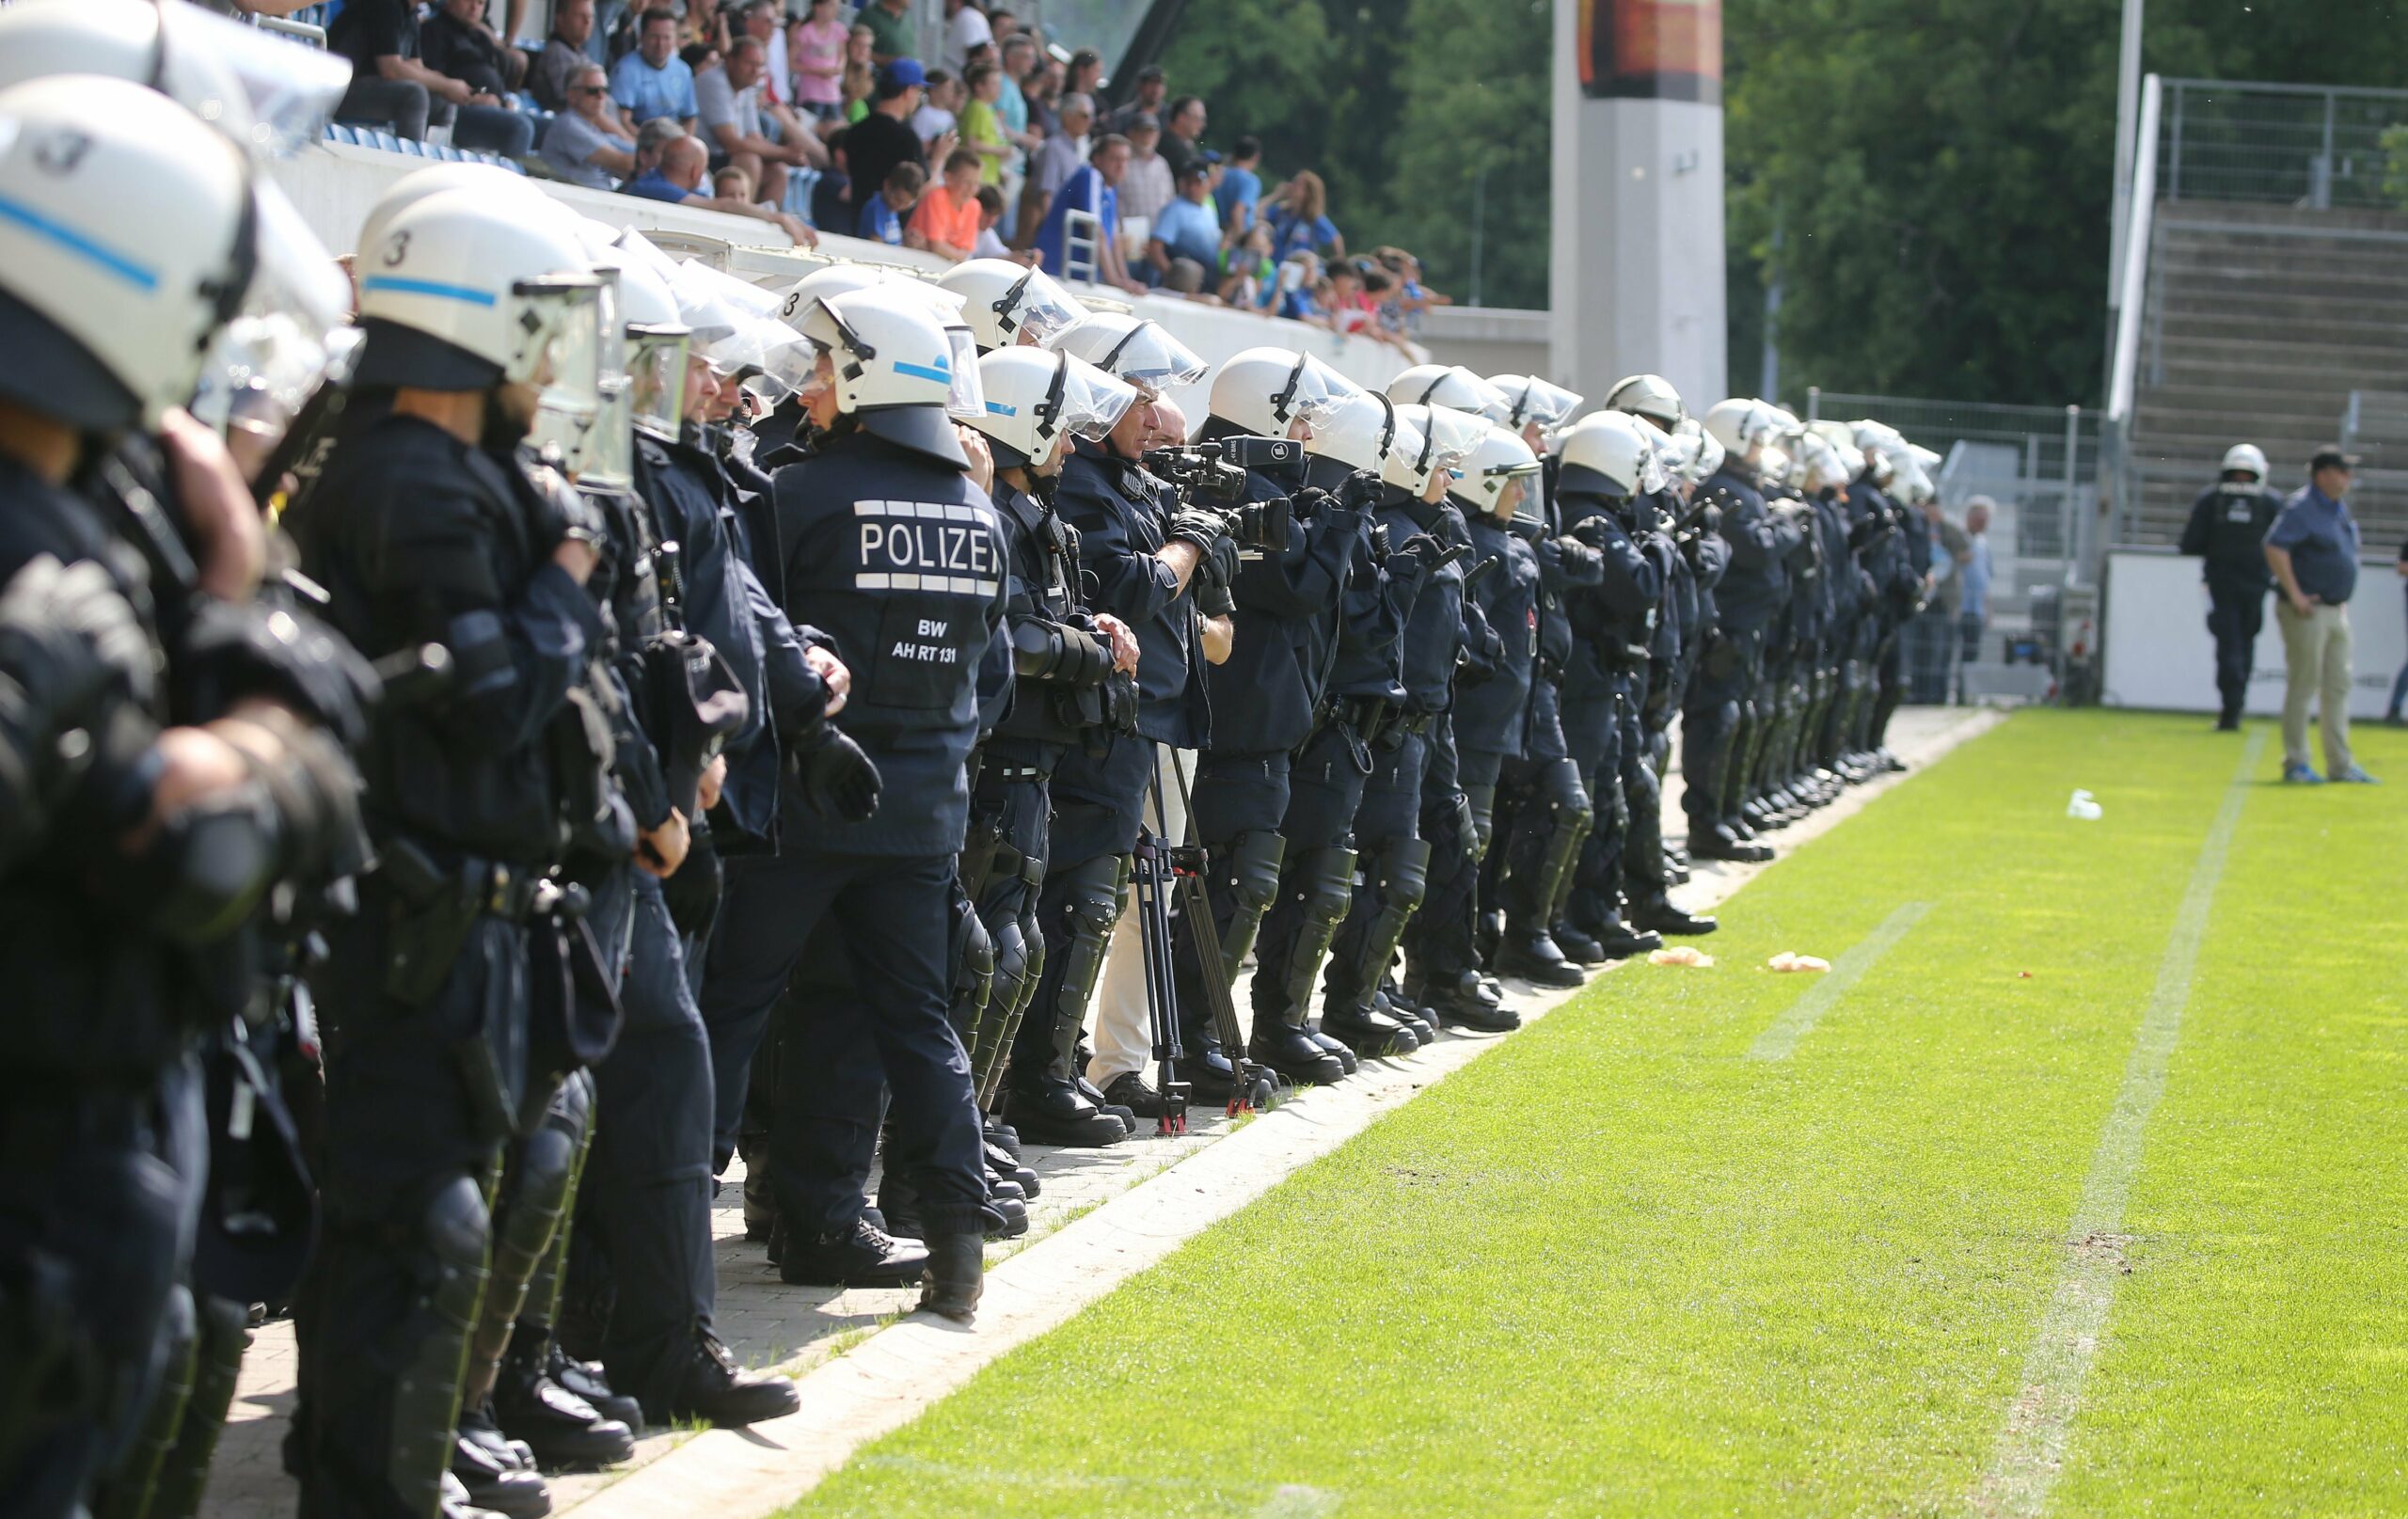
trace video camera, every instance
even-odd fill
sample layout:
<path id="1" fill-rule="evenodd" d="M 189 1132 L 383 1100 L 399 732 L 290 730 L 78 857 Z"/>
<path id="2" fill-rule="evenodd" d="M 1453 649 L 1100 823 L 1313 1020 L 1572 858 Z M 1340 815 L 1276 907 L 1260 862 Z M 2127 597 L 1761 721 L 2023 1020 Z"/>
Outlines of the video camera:
<path id="1" fill-rule="evenodd" d="M 1293 510 L 1285 498 L 1262 501 L 1244 501 L 1249 468 L 1291 467 L 1303 462 L 1303 445 L 1295 440 L 1242 435 L 1181 447 L 1150 451 L 1142 457 L 1146 469 L 1180 489 L 1193 507 L 1220 511 L 1227 519 L 1229 536 L 1242 546 L 1278 552 L 1287 548 Z"/>

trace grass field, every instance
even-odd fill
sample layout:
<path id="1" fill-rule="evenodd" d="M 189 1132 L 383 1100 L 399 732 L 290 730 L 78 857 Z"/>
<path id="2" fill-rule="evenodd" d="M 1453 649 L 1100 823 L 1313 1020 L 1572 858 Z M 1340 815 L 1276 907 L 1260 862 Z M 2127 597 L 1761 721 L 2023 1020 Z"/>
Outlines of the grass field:
<path id="1" fill-rule="evenodd" d="M 2363 729 L 2362 759 L 2392 787 L 2283 789 L 2273 745 L 2240 777 L 2241 744 L 2192 719 L 2023 713 L 1765 875 L 1725 908 L 1711 971 L 1626 966 L 1055 1332 L 1005 1357 L 914 1423 L 866 1449 L 793 1512 L 813 1515 L 1850 1513 L 2408 1513 L 2408 1000 L 2400 989 L 2408 742 Z M 1882 954 L 1848 956 L 1831 985 L 1757 968 L 1782 948 L 1836 958 L 1877 937 Z M 2103 820 L 2065 817 L 2073 786 L 2098 795 Z"/>

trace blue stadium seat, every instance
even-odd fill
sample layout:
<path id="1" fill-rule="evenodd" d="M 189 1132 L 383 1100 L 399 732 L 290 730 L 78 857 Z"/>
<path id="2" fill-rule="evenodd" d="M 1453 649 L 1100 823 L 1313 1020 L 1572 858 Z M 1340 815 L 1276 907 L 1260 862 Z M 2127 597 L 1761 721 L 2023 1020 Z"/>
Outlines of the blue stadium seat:
<path id="1" fill-rule="evenodd" d="M 397 138 L 396 145 L 398 150 L 409 156 L 418 157 L 426 157 L 426 147 L 420 139 Z"/>
<path id="2" fill-rule="evenodd" d="M 401 139 L 388 130 L 375 129 L 371 134 L 371 140 L 366 144 L 386 151 L 398 152 L 403 151 Z"/>

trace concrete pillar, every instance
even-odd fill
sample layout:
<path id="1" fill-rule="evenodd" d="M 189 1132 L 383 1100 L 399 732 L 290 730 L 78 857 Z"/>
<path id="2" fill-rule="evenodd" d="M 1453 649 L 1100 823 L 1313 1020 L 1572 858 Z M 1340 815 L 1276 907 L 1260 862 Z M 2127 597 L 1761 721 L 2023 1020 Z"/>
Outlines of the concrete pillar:
<path id="1" fill-rule="evenodd" d="M 1615 379 L 1640 371 L 1661 373 L 1676 386 L 1694 412 L 1727 394 L 1720 0 L 1556 0 L 1553 79 L 1551 300 L 1554 332 L 1550 376 L 1599 403 Z"/>

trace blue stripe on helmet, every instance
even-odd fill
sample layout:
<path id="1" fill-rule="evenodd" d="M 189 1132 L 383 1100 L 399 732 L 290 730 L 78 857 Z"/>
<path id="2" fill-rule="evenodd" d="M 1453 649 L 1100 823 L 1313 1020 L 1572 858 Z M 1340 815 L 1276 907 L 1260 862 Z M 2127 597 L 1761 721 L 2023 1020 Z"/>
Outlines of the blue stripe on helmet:
<path id="1" fill-rule="evenodd" d="M 499 297 L 493 293 L 475 288 L 429 280 L 385 276 L 370 276 L 362 281 L 363 292 L 384 291 L 454 300 L 484 307 L 495 306 Z"/>
<path id="2" fill-rule="evenodd" d="M 1019 413 L 1019 408 L 991 401 L 985 403 L 987 413 L 1006 417 L 1016 417 Z"/>
<path id="3" fill-rule="evenodd" d="M 100 266 L 147 293 L 157 288 L 161 280 L 157 272 L 97 242 L 87 235 L 22 202 L 0 196 L 0 219 L 15 224 Z"/>
<path id="4" fill-rule="evenodd" d="M 932 366 L 907 363 L 899 360 L 895 363 L 894 368 L 897 373 L 931 380 L 950 385 L 951 377 L 949 364 L 941 358 Z"/>

